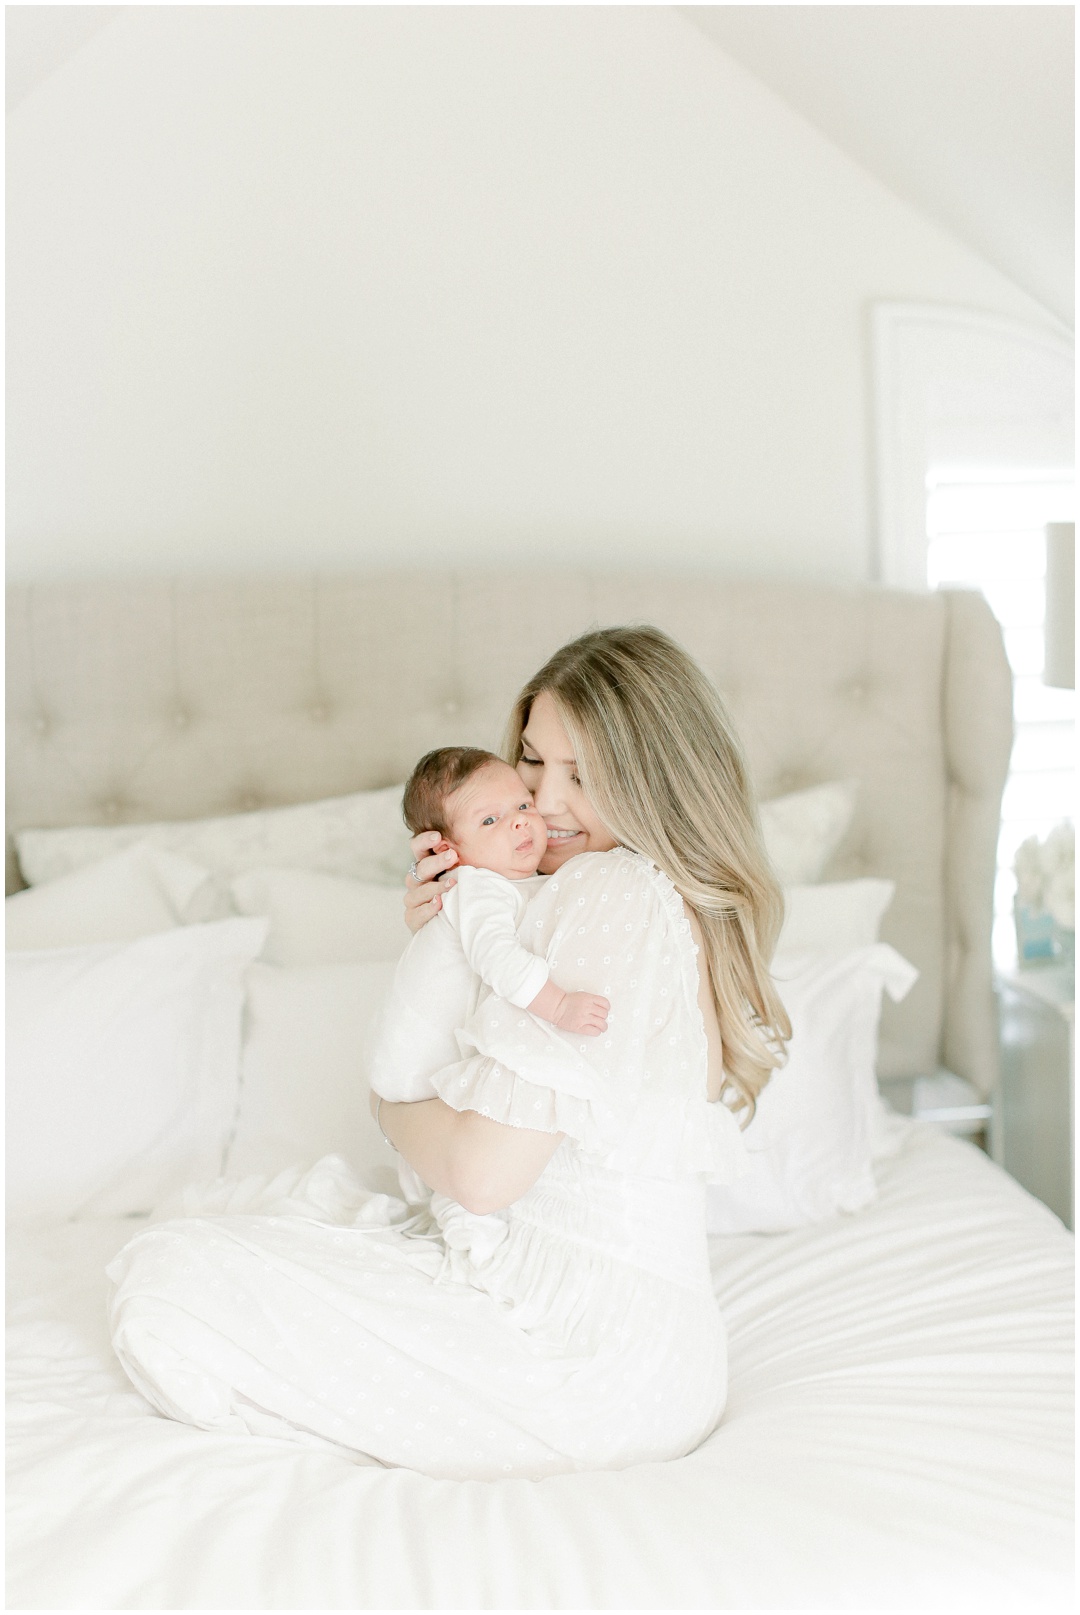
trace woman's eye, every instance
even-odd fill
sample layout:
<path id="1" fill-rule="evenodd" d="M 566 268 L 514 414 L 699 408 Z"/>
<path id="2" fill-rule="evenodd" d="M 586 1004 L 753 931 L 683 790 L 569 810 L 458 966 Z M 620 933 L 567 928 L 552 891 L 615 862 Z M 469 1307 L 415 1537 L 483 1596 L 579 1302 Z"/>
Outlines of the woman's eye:
<path id="1" fill-rule="evenodd" d="M 539 766 L 539 759 L 525 756 L 523 755 L 520 760 L 521 763 L 526 766 Z"/>

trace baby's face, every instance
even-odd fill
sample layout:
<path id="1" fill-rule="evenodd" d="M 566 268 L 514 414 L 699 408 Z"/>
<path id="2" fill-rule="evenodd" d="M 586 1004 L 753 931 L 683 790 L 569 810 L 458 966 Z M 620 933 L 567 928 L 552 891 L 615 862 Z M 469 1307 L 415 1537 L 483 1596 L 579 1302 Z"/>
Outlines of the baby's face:
<path id="1" fill-rule="evenodd" d="M 547 849 L 547 829 L 544 819 L 534 808 L 532 796 L 512 766 L 494 761 L 480 769 L 446 799 L 445 808 L 450 830 L 449 840 L 458 853 L 460 864 L 489 869 L 514 880 L 533 875 Z"/>

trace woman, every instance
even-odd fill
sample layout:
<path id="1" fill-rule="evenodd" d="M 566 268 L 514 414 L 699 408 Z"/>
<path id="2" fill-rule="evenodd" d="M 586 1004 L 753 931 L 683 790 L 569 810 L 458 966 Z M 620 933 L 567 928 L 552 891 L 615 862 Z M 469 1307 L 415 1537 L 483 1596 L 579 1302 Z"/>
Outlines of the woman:
<path id="1" fill-rule="evenodd" d="M 439 1099 L 380 1106 L 385 1136 L 427 1185 L 475 1213 L 445 1235 L 430 1217 L 364 1191 L 334 1159 L 252 1197 L 220 1185 L 186 1217 L 147 1229 L 112 1264 L 114 1345 L 131 1378 L 162 1411 L 195 1424 L 320 1438 L 389 1463 L 450 1477 L 534 1476 L 680 1456 L 715 1429 L 726 1398 L 726 1343 L 708 1272 L 703 1178 L 738 1173 L 742 1148 L 736 1112 L 750 1113 L 791 1032 L 766 970 L 781 918 L 781 895 L 764 856 L 745 767 L 720 699 L 696 665 L 661 632 L 649 628 L 597 631 L 560 650 L 523 690 L 512 717 L 510 753 L 549 824 L 548 882 L 530 904 L 521 931 L 569 989 L 602 993 L 613 1005 L 605 1037 L 576 1040 L 490 996 L 462 1032 L 464 1059 L 434 1077 Z M 408 894 L 414 925 L 438 910 L 428 882 L 448 864 L 428 853 Z"/>

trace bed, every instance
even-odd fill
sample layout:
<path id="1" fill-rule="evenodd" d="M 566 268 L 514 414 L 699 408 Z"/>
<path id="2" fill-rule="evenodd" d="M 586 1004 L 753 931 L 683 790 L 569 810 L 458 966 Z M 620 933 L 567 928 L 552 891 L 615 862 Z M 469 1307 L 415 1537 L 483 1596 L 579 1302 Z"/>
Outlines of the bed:
<path id="1" fill-rule="evenodd" d="M 874 1193 L 858 1207 L 780 1231 L 714 1234 L 712 1269 L 730 1334 L 731 1390 L 725 1421 L 700 1449 L 675 1463 L 525 1482 L 447 1482 L 272 1438 L 209 1435 L 159 1418 L 125 1379 L 108 1346 L 104 1266 L 139 1224 L 105 1200 L 83 1214 L 9 1218 L 9 1607 L 26 1608 L 1072 1608 L 1072 1239 L 1059 1222 L 970 1143 L 897 1119 L 873 1161 Z M 843 780 L 855 785 L 853 815 L 819 879 L 896 883 L 880 936 L 920 971 L 912 991 L 882 1009 L 875 1067 L 884 1081 L 948 1068 L 990 1096 L 998 1079 L 989 938 L 995 835 L 1011 733 L 1009 676 L 997 627 L 980 597 L 654 575 L 562 576 L 552 599 L 542 575 L 393 573 L 354 577 L 103 581 L 13 587 L 8 605 L 8 829 L 114 828 L 263 812 L 395 786 L 424 748 L 454 740 L 494 745 L 513 692 L 556 646 L 591 624 L 651 620 L 675 635 L 718 681 L 744 737 L 759 792 L 769 800 Z M 8 891 L 23 883 L 9 843 Z"/>

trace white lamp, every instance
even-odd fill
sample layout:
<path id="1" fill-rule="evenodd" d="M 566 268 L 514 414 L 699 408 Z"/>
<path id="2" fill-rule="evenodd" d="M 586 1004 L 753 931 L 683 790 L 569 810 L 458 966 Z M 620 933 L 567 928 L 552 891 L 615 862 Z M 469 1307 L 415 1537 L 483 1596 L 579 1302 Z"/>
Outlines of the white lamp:
<path id="1" fill-rule="evenodd" d="M 1075 528 L 1073 523 L 1051 523 L 1046 526 L 1046 588 L 1044 684 L 1061 688 L 1075 688 L 1074 638 L 1075 634 Z"/>

